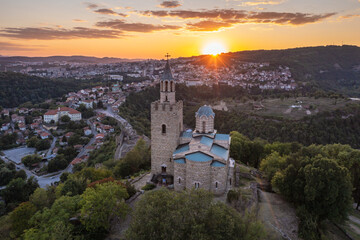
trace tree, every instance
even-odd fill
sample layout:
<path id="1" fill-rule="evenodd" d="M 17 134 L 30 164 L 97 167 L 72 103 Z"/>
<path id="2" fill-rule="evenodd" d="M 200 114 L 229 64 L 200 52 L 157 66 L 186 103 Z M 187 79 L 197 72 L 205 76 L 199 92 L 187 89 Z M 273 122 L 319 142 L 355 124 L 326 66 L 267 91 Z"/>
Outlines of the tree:
<path id="1" fill-rule="evenodd" d="M 319 230 L 322 222 L 327 219 L 337 222 L 343 221 L 346 217 L 351 206 L 352 199 L 351 195 L 352 189 L 351 180 L 349 172 L 345 167 L 341 166 L 334 160 L 319 155 L 311 159 L 307 158 L 294 158 L 290 159 L 291 163 L 283 170 L 277 172 L 273 178 L 272 183 L 286 198 L 297 205 L 300 220 L 299 229 L 300 238 L 309 239 L 320 239 Z M 317 231 L 314 233 L 314 228 Z"/>
<path id="2" fill-rule="evenodd" d="M 243 216 L 230 207 L 222 203 L 214 203 L 212 195 L 208 192 L 202 190 L 186 192 L 175 192 L 164 189 L 148 192 L 143 197 L 138 203 L 132 218 L 129 229 L 127 233 L 127 238 L 135 240 L 146 239 L 152 240 L 155 239 L 219 239 L 244 239 L 248 240 L 253 239 L 265 239 L 264 232 L 262 225 L 253 218 L 248 215 Z"/>
<path id="3" fill-rule="evenodd" d="M 70 122 L 71 118 L 67 115 L 65 115 L 61 117 L 60 120 L 65 123 Z"/>
<path id="4" fill-rule="evenodd" d="M 87 184 L 85 179 L 80 177 L 70 176 L 65 182 L 61 190 L 61 195 L 67 195 L 71 196 L 80 195 L 85 191 Z"/>
<path id="5" fill-rule="evenodd" d="M 96 184 L 95 187 L 86 189 L 82 196 L 81 205 L 81 221 L 84 225 L 87 230 L 91 232 L 108 231 L 110 228 L 110 221 L 116 217 L 125 217 L 128 210 L 128 207 L 124 201 L 128 196 L 126 189 L 122 186 L 114 182 L 107 182 L 102 184 Z"/>
<path id="6" fill-rule="evenodd" d="M 260 170 L 265 172 L 266 175 L 269 182 L 271 182 L 272 179 L 277 171 L 285 167 L 286 161 L 286 157 L 281 157 L 278 152 L 272 152 L 272 153 L 262 160 L 260 166 Z"/>
<path id="7" fill-rule="evenodd" d="M 131 151 L 127 153 L 125 157 L 119 161 L 115 167 L 114 171 L 114 175 L 119 178 L 121 177 L 125 177 L 133 174 L 141 170 L 141 169 L 145 169 L 149 167 L 150 165 L 150 150 L 146 143 L 143 139 L 140 139 L 135 146 Z"/>
<path id="8" fill-rule="evenodd" d="M 18 178 L 11 180 L 7 186 L 3 191 L 2 195 L 7 205 L 11 204 L 10 208 L 22 202 L 28 201 L 29 197 L 39 186 L 36 179 L 32 176 L 26 182 L 23 178 Z"/>
<path id="9" fill-rule="evenodd" d="M 56 171 L 65 169 L 68 165 L 68 163 L 63 154 L 59 154 L 53 159 L 49 161 L 48 166 L 48 172 L 56 172 Z"/>
<path id="10" fill-rule="evenodd" d="M 32 137 L 26 141 L 27 146 L 31 148 L 35 148 L 37 143 L 39 142 L 39 139 L 35 136 Z"/>
<path id="11" fill-rule="evenodd" d="M 35 147 L 37 151 L 41 151 L 44 150 L 49 149 L 51 145 L 49 141 L 46 139 L 41 139 L 43 140 L 39 140 L 36 144 Z"/>
<path id="12" fill-rule="evenodd" d="M 16 208 L 10 213 L 11 224 L 12 234 L 13 234 L 17 237 L 18 237 L 23 233 L 25 229 L 29 228 L 29 221 L 30 219 L 35 213 L 37 211 L 36 206 L 29 202 L 23 202 Z"/>
<path id="13" fill-rule="evenodd" d="M 49 207 L 50 205 L 50 204 L 47 191 L 45 189 L 41 188 L 37 188 L 34 192 L 30 197 L 29 199 L 30 203 L 31 203 L 39 210 L 43 209 L 45 207 Z"/>
<path id="14" fill-rule="evenodd" d="M 18 171 L 17 171 L 14 177 L 15 178 L 21 178 L 25 180 L 27 179 L 27 175 L 25 171 L 22 169 Z"/>
<path id="15" fill-rule="evenodd" d="M 62 196 L 54 202 L 51 208 L 45 208 L 41 211 L 36 212 L 34 216 L 31 218 L 30 223 L 32 228 L 25 230 L 24 238 L 25 240 L 40 239 L 73 239 L 72 235 L 73 235 L 74 226 L 69 222 L 69 219 L 75 216 L 79 212 L 80 206 L 79 204 L 80 200 L 80 196 L 71 197 L 67 196 Z"/>
<path id="16" fill-rule="evenodd" d="M 1 186 L 6 185 L 13 179 L 15 172 L 14 170 L 11 170 L 6 167 L 2 167 L 0 170 L 0 184 Z"/>
<path id="17" fill-rule="evenodd" d="M 27 167 L 32 167 L 32 165 L 38 163 L 42 161 L 42 159 L 39 155 L 35 154 L 31 155 L 29 155 L 22 158 L 21 160 L 23 164 Z"/>

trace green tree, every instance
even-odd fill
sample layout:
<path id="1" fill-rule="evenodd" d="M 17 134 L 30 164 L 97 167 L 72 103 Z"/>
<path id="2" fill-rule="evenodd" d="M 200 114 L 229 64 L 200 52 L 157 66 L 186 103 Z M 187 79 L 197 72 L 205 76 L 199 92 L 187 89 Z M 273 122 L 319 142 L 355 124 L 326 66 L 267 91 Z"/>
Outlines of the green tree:
<path id="1" fill-rule="evenodd" d="M 35 148 L 37 144 L 39 141 L 39 139 L 35 136 L 32 137 L 26 141 L 27 146 L 31 148 Z"/>
<path id="2" fill-rule="evenodd" d="M 41 188 L 37 188 L 34 192 L 30 197 L 29 199 L 30 203 L 31 203 L 39 210 L 43 209 L 45 207 L 49 207 L 50 205 L 50 198 L 48 198 L 48 193 L 45 189 Z"/>
<path id="3" fill-rule="evenodd" d="M 29 202 L 23 202 L 16 208 L 10 213 L 11 224 L 12 234 L 17 237 L 18 237 L 23 234 L 24 230 L 28 228 L 29 228 L 29 221 L 30 219 L 35 213 L 37 211 L 36 206 Z"/>
<path id="4" fill-rule="evenodd" d="M 261 224 L 248 215 L 243 216 L 230 207 L 220 202 L 214 204 L 212 195 L 208 192 L 203 190 L 186 192 L 175 192 L 164 189 L 148 192 L 143 197 L 138 203 L 129 228 L 127 234 L 127 238 L 135 240 L 144 239 L 150 240 L 155 239 L 191 239 L 244 239 L 248 240 L 265 239 L 264 231 Z"/>
<path id="5" fill-rule="evenodd" d="M 279 153 L 277 152 L 272 152 L 272 153 L 262 160 L 260 166 L 260 170 L 265 172 L 267 178 L 270 183 L 272 179 L 277 171 L 280 170 L 286 166 L 286 157 L 281 157 Z"/>
<path id="6" fill-rule="evenodd" d="M 65 123 L 70 122 L 71 119 L 70 118 L 68 115 L 65 115 L 61 117 L 60 120 Z"/>
<path id="7" fill-rule="evenodd" d="M 24 239 L 26 240 L 41 239 L 74 239 L 73 235 L 74 227 L 69 221 L 69 219 L 75 216 L 79 212 L 80 208 L 80 196 L 71 197 L 67 196 L 62 196 L 54 202 L 51 208 L 45 208 L 41 211 L 36 212 L 34 216 L 30 220 L 30 224 L 32 228 L 25 230 Z"/>
<path id="8" fill-rule="evenodd" d="M 38 163 L 42 161 L 42 159 L 39 155 L 35 154 L 31 155 L 29 155 L 22 158 L 21 160 L 24 165 L 28 167 L 32 167 L 32 165 Z"/>
<path id="9" fill-rule="evenodd" d="M 89 232 L 109 231 L 110 225 L 111 220 L 115 217 L 124 217 L 128 211 L 128 207 L 125 202 L 124 199 L 128 197 L 126 189 L 120 185 L 114 182 L 109 182 L 101 184 L 96 184 L 94 188 L 87 188 L 82 196 L 81 205 L 82 205 L 81 212 L 81 221 Z"/>
<path id="10" fill-rule="evenodd" d="M 64 155 L 63 154 L 59 154 L 53 159 L 49 161 L 48 166 L 48 172 L 56 172 L 56 171 L 65 169 L 68 165 L 68 161 L 66 160 Z"/>

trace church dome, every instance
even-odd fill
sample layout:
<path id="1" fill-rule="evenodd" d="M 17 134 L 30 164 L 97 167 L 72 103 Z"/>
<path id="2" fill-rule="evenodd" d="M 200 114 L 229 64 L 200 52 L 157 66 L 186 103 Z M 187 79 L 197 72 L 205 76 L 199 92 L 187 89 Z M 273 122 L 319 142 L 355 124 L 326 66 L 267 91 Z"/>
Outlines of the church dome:
<path id="1" fill-rule="evenodd" d="M 209 116 L 215 117 L 215 114 L 210 106 L 205 105 L 201 107 L 200 107 L 196 113 L 196 117 L 206 116 L 207 117 L 211 117 Z"/>

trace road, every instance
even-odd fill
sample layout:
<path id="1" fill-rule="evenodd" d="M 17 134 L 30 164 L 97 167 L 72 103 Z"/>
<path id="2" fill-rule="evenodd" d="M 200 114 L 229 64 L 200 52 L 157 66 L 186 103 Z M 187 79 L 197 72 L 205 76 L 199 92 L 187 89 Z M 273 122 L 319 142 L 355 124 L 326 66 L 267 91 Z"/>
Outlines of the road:
<path id="1" fill-rule="evenodd" d="M 53 139 L 51 145 L 51 146 L 45 156 L 45 157 L 49 157 L 51 154 L 56 144 L 56 142 L 58 138 L 57 137 L 53 137 Z"/>

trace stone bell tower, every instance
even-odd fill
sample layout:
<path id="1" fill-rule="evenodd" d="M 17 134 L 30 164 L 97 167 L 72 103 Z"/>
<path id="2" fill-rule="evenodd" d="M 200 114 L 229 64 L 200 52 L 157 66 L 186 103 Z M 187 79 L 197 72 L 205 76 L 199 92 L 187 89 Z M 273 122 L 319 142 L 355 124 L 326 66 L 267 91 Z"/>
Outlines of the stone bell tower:
<path id="1" fill-rule="evenodd" d="M 156 101 L 151 104 L 151 171 L 154 177 L 163 182 L 172 183 L 174 171 L 174 164 L 172 159 L 172 155 L 179 143 L 179 139 L 180 135 L 183 130 L 183 101 L 176 101 L 175 96 L 175 80 L 172 74 L 169 62 L 170 55 L 166 54 L 167 59 L 163 74 L 160 80 L 160 100 Z"/>

